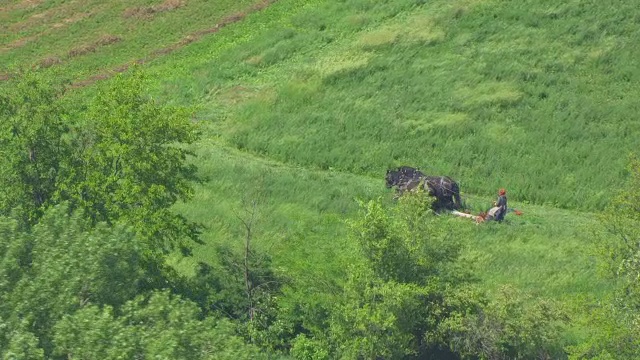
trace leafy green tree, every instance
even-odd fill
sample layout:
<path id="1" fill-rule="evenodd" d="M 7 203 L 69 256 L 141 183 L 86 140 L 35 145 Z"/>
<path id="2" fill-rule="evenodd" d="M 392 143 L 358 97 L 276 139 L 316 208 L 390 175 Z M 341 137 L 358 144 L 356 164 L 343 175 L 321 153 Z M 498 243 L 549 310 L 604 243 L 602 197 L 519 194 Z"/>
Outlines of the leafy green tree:
<path id="1" fill-rule="evenodd" d="M 68 132 L 68 114 L 60 98 L 62 91 L 48 82 L 36 73 L 26 72 L 21 75 L 22 80 L 4 88 L 6 91 L 0 95 L 0 186 L 3 190 L 0 194 L 0 214 L 5 215 L 16 214 L 23 224 L 32 224 L 41 216 L 45 207 L 51 204 L 53 195 L 60 178 L 64 161 L 70 156 L 70 145 L 65 136 Z"/>
<path id="2" fill-rule="evenodd" d="M 522 359 L 557 359 L 565 356 L 561 340 L 561 334 L 563 327 L 567 320 L 559 305 L 552 301 L 544 299 L 535 300 L 506 285 L 500 290 L 499 294 L 475 313 L 451 317 L 447 319 L 441 329 L 443 337 L 450 347 L 464 359 L 489 359 L 493 360 Z"/>
<path id="3" fill-rule="evenodd" d="M 108 306 L 101 309 L 93 305 L 84 308 L 72 315 L 62 319 L 55 327 L 56 354 L 69 358 L 92 359 L 117 359 L 150 358 L 173 359 L 258 359 L 262 357 L 256 348 L 245 344 L 243 340 L 234 334 L 233 328 L 228 321 L 212 318 L 201 319 L 200 310 L 195 304 L 172 295 L 166 291 L 152 293 L 148 296 L 139 296 L 125 304 L 120 310 L 121 316 L 115 316 L 112 308 Z"/>
<path id="4" fill-rule="evenodd" d="M 29 360 L 44 359 L 44 352 L 39 346 L 38 338 L 32 333 L 28 331 L 26 323 L 24 321 L 14 326 L 13 326 L 0 322 L 0 329 L 6 332 L 4 341 L 0 340 L 0 349 L 4 349 L 4 351 L 0 350 L 0 354 L 3 360 Z"/>
<path id="5" fill-rule="evenodd" d="M 461 297 L 462 292 L 467 291 L 466 295 L 474 294 L 466 288 L 471 279 L 456 263 L 460 247 L 457 241 L 436 221 L 427 198 L 423 193 L 401 198 L 396 206 L 386 209 L 379 200 L 362 204 L 363 213 L 351 224 L 353 239 L 360 245 L 363 261 L 355 264 L 349 271 L 349 277 L 340 301 L 334 305 L 327 335 L 332 358 L 360 359 L 388 359 L 421 358 L 430 353 L 449 353 L 446 347 L 441 347 L 437 340 L 437 330 L 444 320 L 456 313 L 474 309 L 477 295 Z M 308 342 L 296 343 L 295 353 L 301 353 L 300 346 Z M 313 354 L 322 354 L 317 348 Z"/>
<path id="6" fill-rule="evenodd" d="M 16 324 L 29 324 L 26 330 L 36 336 L 41 347 L 48 353 L 52 351 L 51 329 L 60 318 L 90 304 L 119 306 L 145 290 L 162 284 L 162 279 L 146 267 L 145 250 L 135 238 L 134 233 L 122 227 L 111 229 L 103 223 L 91 228 L 91 222 L 84 219 L 80 211 L 71 215 L 66 207 L 60 206 L 48 211 L 38 224 L 29 232 L 20 231 L 15 221 L 0 220 L 0 290 L 0 315 L 14 330 L 18 328 Z"/>
<path id="7" fill-rule="evenodd" d="M 640 313 L 640 263 L 640 159 L 632 156 L 629 166 L 630 177 L 624 189 L 614 198 L 602 217 L 602 221 L 609 234 L 613 235 L 609 240 L 601 242 L 601 253 L 603 254 L 611 274 L 616 277 L 623 287 L 623 291 L 620 305 L 634 312 Z"/>
<path id="8" fill-rule="evenodd" d="M 321 339 L 313 338 L 303 333 L 297 336 L 292 342 L 290 353 L 295 359 L 324 360 L 330 359 L 329 353 L 330 345 L 325 340 Z"/>
<path id="9" fill-rule="evenodd" d="M 153 289 L 170 286 L 148 264 L 144 242 L 134 240 L 136 233 L 122 226 L 110 227 L 105 223 L 94 224 L 79 211 L 70 213 L 66 206 L 57 206 L 48 210 L 38 223 L 27 232 L 20 229 L 16 221 L 0 218 L 0 330 L 0 356 L 9 359 L 68 358 L 93 359 L 152 358 L 181 359 L 252 359 L 261 358 L 256 347 L 246 345 L 243 339 L 235 334 L 235 327 L 227 321 L 211 316 L 204 317 L 196 303 L 171 294 L 168 290 L 158 291 Z"/>
<path id="10" fill-rule="evenodd" d="M 417 355 L 421 344 L 421 335 L 426 331 L 427 309 L 436 306 L 429 301 L 432 294 L 431 289 L 413 284 L 404 284 L 393 281 L 381 281 L 365 269 L 359 272 L 352 268 L 351 277 L 345 288 L 344 300 L 337 305 L 333 314 L 329 331 L 336 346 L 336 352 L 340 358 L 351 359 L 376 359 L 380 358 L 399 359 L 409 355 Z"/>
<path id="11" fill-rule="evenodd" d="M 54 353 L 60 357 L 84 359 L 134 359 L 139 341 L 136 337 L 134 328 L 128 328 L 114 316 L 114 309 L 110 306 L 105 306 L 101 308 L 95 305 L 89 305 L 71 314 L 63 316 L 54 326 Z"/>
<path id="12" fill-rule="evenodd" d="M 394 206 L 385 207 L 380 200 L 361 204 L 362 212 L 355 220 L 350 222 L 352 239 L 360 245 L 361 257 L 355 257 L 342 292 L 329 306 L 329 320 L 326 327 L 314 330 L 308 327 L 291 342 L 291 354 L 297 358 L 332 359 L 450 359 L 455 358 L 478 359 L 545 358 L 565 357 L 559 335 L 565 320 L 563 313 L 554 303 L 544 300 L 535 302 L 514 290 L 506 289 L 501 297 L 490 299 L 475 286 L 475 280 L 459 258 L 460 244 L 447 219 L 436 217 L 430 209 L 429 198 L 418 193 L 402 197 Z"/>
<path id="13" fill-rule="evenodd" d="M 96 222 L 103 221 L 111 224 L 120 221 L 132 225 L 138 235 L 153 244 L 152 250 L 165 253 L 177 247 L 188 248 L 187 239 L 195 240 L 197 236 L 197 227 L 169 209 L 179 200 L 188 200 L 192 195 L 192 180 L 196 179 L 194 166 L 186 162 L 190 152 L 183 147 L 197 139 L 198 133 L 191 120 L 191 111 L 185 108 L 161 105 L 145 94 L 143 73 L 137 71 L 116 77 L 109 86 L 100 90 L 89 106 L 73 140 L 74 153 L 66 167 L 68 172 L 58 185 L 54 200 L 59 201 L 71 201 L 72 205 L 81 209 Z"/>
<path id="14" fill-rule="evenodd" d="M 617 284 L 617 290 L 610 299 L 600 302 L 591 315 L 592 323 L 599 325 L 593 327 L 588 341 L 570 348 L 572 359 L 636 359 L 640 357 L 640 168 L 640 158 L 632 156 L 629 163 L 629 176 L 628 181 L 611 202 L 601 217 L 602 223 L 606 231 L 598 236 L 596 245 L 608 276 Z"/>
<path id="15" fill-rule="evenodd" d="M 103 221 L 109 224 L 121 222 L 131 225 L 140 238 L 153 244 L 148 250 L 155 253 L 166 253 L 176 248 L 187 249 L 191 240 L 197 239 L 197 226 L 169 209 L 178 201 L 189 199 L 192 194 L 191 180 L 195 180 L 195 167 L 186 161 L 190 153 L 183 146 L 197 140 L 198 133 L 188 108 L 161 105 L 145 94 L 144 77 L 139 70 L 119 76 L 101 89 L 87 107 L 77 106 L 73 111 L 62 95 L 62 91 L 35 73 L 27 73 L 0 96 L 0 181 L 3 191 L 0 195 L 0 214 L 18 216 L 22 225 L 30 226 L 36 223 L 48 207 L 67 201 L 73 209 L 81 208 L 96 223 Z"/>
<path id="16" fill-rule="evenodd" d="M 601 360 L 625 360 L 638 359 L 640 353 L 638 346 L 637 321 L 632 315 L 615 305 L 611 298 L 602 299 L 597 303 L 591 306 L 587 317 L 588 325 L 584 327 L 588 328 L 587 338 L 579 343 L 567 347 L 569 359 L 574 360 L 596 359 Z"/>
<path id="17" fill-rule="evenodd" d="M 349 223 L 354 240 L 358 243 L 369 266 L 379 278 L 386 281 L 391 280 L 403 283 L 413 283 L 424 285 L 436 280 L 454 281 L 468 279 L 469 275 L 455 265 L 460 252 L 460 243 L 447 228 L 438 223 L 434 214 L 430 208 L 431 199 L 422 192 L 418 192 L 401 197 L 395 207 L 385 208 L 380 200 L 361 204 L 362 213 L 356 220 Z"/>

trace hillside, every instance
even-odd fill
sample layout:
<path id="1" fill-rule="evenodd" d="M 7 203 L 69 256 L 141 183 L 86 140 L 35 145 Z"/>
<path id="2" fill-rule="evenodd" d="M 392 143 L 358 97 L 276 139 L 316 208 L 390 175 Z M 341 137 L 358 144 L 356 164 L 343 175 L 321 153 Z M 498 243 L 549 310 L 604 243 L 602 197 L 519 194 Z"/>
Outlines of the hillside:
<path id="1" fill-rule="evenodd" d="M 628 154 L 640 148 L 640 124 L 637 120 L 640 71 L 634 64 L 640 53 L 635 41 L 640 37 L 640 13 L 633 2 L 567 1 L 431 0 L 329 0 L 217 1 L 215 7 L 205 1 L 97 1 L 73 2 L 12 0 L 1 6 L 0 72 L 6 87 L 18 66 L 34 67 L 61 82 L 71 83 L 68 98 L 82 99 L 112 76 L 137 62 L 150 78 L 149 91 L 160 101 L 193 107 L 204 137 L 190 148 L 197 155 L 193 160 L 205 182 L 197 185 L 194 200 L 175 206 L 180 213 L 205 225 L 203 244 L 195 247 L 193 257 L 172 256 L 171 264 L 182 273 L 194 275 L 198 261 L 217 265 L 219 244 L 240 247 L 245 234 L 238 218 L 247 200 L 259 199 L 259 219 L 254 232 L 256 248 L 271 255 L 275 271 L 297 280 L 283 295 L 282 304 L 297 304 L 301 298 L 326 299 L 336 284 L 344 283 L 358 250 L 344 221 L 358 216 L 358 200 L 381 199 L 393 207 L 392 191 L 384 188 L 384 170 L 401 165 L 413 165 L 430 174 L 447 174 L 459 181 L 466 202 L 474 212 L 486 209 L 498 188 L 507 187 L 510 206 L 523 211 L 523 216 L 508 215 L 506 223 L 477 226 L 468 220 L 444 216 L 436 219 L 463 243 L 462 257 L 483 288 L 493 295 L 507 284 L 534 296 L 559 301 L 572 321 L 562 334 L 564 344 L 578 344 L 589 332 L 588 306 L 607 297 L 613 286 L 598 276 L 593 244 L 600 227 L 597 216 L 626 179 Z"/>
<path id="2" fill-rule="evenodd" d="M 637 70 L 629 65 L 637 56 L 634 8 L 625 1 L 614 7 L 594 2 L 533 2 L 517 5 L 491 1 L 430 2 L 402 1 L 326 3 L 319 1 L 281 1 L 245 19 L 246 15 L 268 6 L 268 2 L 218 2 L 215 11 L 201 2 L 167 1 L 157 4 L 110 3 L 109 8 L 95 3 L 56 5 L 51 2 L 17 2 L 6 5 L 1 63 L 10 65 L 47 63 L 56 75 L 81 85 L 121 70 L 134 62 L 145 62 L 158 76 L 160 91 L 167 100 L 199 105 L 201 116 L 227 145 L 287 163 L 320 169 L 330 168 L 374 177 L 395 164 L 413 164 L 435 174 L 448 174 L 460 180 L 466 192 L 487 195 L 503 186 L 512 189 L 511 194 L 522 201 L 570 208 L 599 209 L 606 203 L 611 183 L 623 177 L 628 153 L 637 148 L 640 130 L 634 120 Z M 244 19 L 227 30 L 227 24 Z"/>

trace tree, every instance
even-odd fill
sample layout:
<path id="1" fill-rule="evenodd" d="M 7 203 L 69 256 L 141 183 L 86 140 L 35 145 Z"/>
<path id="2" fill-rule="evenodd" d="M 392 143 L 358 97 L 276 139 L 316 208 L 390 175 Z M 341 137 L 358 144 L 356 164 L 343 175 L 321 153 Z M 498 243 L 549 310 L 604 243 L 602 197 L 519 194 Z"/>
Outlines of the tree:
<path id="1" fill-rule="evenodd" d="M 0 327 L 3 331 L 10 330 L 5 334 L 6 338 L 4 339 L 0 339 L 0 350 L 0 354 L 3 360 L 29 360 L 44 359 L 44 352 L 39 346 L 39 342 L 35 335 L 27 330 L 28 326 L 24 321 L 14 326 L 8 324 L 4 324 L 0 319 Z"/>
<path id="2" fill-rule="evenodd" d="M 52 351 L 51 329 L 60 318 L 90 304 L 120 306 L 138 294 L 163 283 L 161 277 L 149 270 L 140 242 L 132 240 L 136 235 L 123 227 L 111 228 L 103 223 L 91 228 L 91 222 L 84 219 L 81 211 L 70 215 L 67 206 L 58 206 L 47 211 L 39 223 L 28 232 L 20 231 L 15 221 L 0 220 L 0 233 L 2 237 L 0 251 L 0 317 L 9 323 L 11 329 L 24 333 L 18 325 L 29 324 L 26 330 L 36 336 L 41 347 L 48 353 Z"/>
<path id="3" fill-rule="evenodd" d="M 0 195 L 0 215 L 15 215 L 23 226 L 33 226 L 51 205 L 69 202 L 71 210 L 80 208 L 96 223 L 101 222 L 112 224 L 120 222 L 132 225 L 139 238 L 151 243 L 150 252 L 163 255 L 176 248 L 187 249 L 191 240 L 197 240 L 198 227 L 170 209 L 178 200 L 188 200 L 192 194 L 192 181 L 196 180 L 195 167 L 186 160 L 191 153 L 184 148 L 198 138 L 198 132 L 191 120 L 191 112 L 188 108 L 160 105 L 144 93 L 144 76 L 139 70 L 116 76 L 111 83 L 104 85 L 87 107 L 77 106 L 79 110 L 72 112 L 69 103 L 65 103 L 62 90 L 34 73 L 26 73 L 7 91 L 0 96 L 0 181 L 3 191 Z"/>
<path id="4" fill-rule="evenodd" d="M 497 295 L 486 303 L 476 312 L 462 316 L 454 316 L 447 319 L 441 328 L 443 339 L 448 343 L 450 348 L 460 355 L 462 359 L 483 359 L 496 360 L 519 359 L 556 359 L 565 357 L 561 339 L 561 331 L 567 319 L 557 303 L 546 299 L 534 299 L 509 286 L 503 286 Z"/>
<path id="5" fill-rule="evenodd" d="M 459 259 L 460 244 L 446 219 L 435 215 L 430 208 L 429 198 L 420 192 L 404 196 L 393 206 L 387 207 L 379 200 L 361 204 L 361 214 L 350 223 L 352 238 L 360 247 L 360 257 L 355 257 L 341 295 L 330 305 L 328 327 L 301 334 L 292 343 L 291 354 L 299 358 L 390 359 L 448 359 L 457 358 L 472 359 L 549 358 L 564 355 L 558 335 L 565 320 L 563 313 L 552 302 L 542 299 L 534 303 L 516 291 L 507 289 L 500 298 L 491 299 L 475 286 L 475 279 Z"/>
<path id="6" fill-rule="evenodd" d="M 148 295 L 139 296 L 125 304 L 120 311 L 121 316 L 115 316 L 112 308 L 108 306 L 101 309 L 94 305 L 82 309 L 70 316 L 65 316 L 55 327 L 56 354 L 68 358 L 93 359 L 116 359 L 153 358 L 194 360 L 199 359 L 258 359 L 263 358 L 255 347 L 245 344 L 242 339 L 234 334 L 233 328 L 228 321 L 209 317 L 202 320 L 199 308 L 193 303 L 173 295 L 166 291 L 155 291 Z"/>
<path id="7" fill-rule="evenodd" d="M 44 208 L 50 205 L 61 175 L 62 165 L 70 155 L 70 147 L 65 135 L 68 131 L 68 113 L 60 98 L 62 93 L 61 88 L 56 87 L 34 72 L 26 72 L 21 75 L 21 80 L 5 88 L 6 92 L 0 95 L 0 186 L 3 190 L 0 194 L 0 215 L 16 214 L 23 225 L 33 224 L 43 213 Z"/>
<path id="8" fill-rule="evenodd" d="M 627 182 L 613 199 L 600 218 L 606 232 L 597 237 L 596 245 L 608 277 L 617 284 L 617 288 L 611 299 L 600 302 L 591 315 L 592 323 L 600 325 L 593 329 L 588 340 L 569 349 L 573 359 L 636 359 L 640 357 L 640 168 L 640 158 L 631 155 L 628 168 L 629 176 Z"/>
<path id="9" fill-rule="evenodd" d="M 614 198 L 601 219 L 609 234 L 614 236 L 608 241 L 603 241 L 600 252 L 603 254 L 611 274 L 615 276 L 623 285 L 622 301 L 621 305 L 631 311 L 640 313 L 640 188 L 640 159 L 632 156 L 628 168 L 630 176 L 624 189 Z"/>
<path id="10" fill-rule="evenodd" d="M 46 211 L 40 222 L 28 232 L 19 229 L 16 221 L 0 218 L 0 328 L 0 358 L 14 359 L 61 358 L 113 359 L 131 358 L 210 359 L 248 359 L 259 358 L 256 348 L 246 345 L 230 323 L 211 314 L 205 318 L 195 303 L 160 289 L 169 285 L 148 265 L 144 243 L 133 239 L 137 234 L 123 226 L 111 227 L 104 223 L 94 224 L 80 212 L 70 213 L 66 206 L 57 206 Z"/>
<path id="11" fill-rule="evenodd" d="M 120 221 L 131 225 L 139 236 L 153 244 L 152 250 L 165 253 L 175 248 L 188 248 L 188 239 L 197 240 L 197 226 L 171 211 L 170 207 L 179 200 L 188 200 L 193 194 L 191 181 L 196 180 L 196 167 L 186 162 L 190 153 L 184 146 L 196 140 L 198 133 L 190 118 L 191 112 L 188 108 L 160 105 L 144 94 L 144 75 L 137 70 L 131 73 L 118 75 L 108 87 L 101 89 L 89 106 L 82 123 L 78 125 L 72 142 L 74 153 L 66 167 L 65 178 L 58 184 L 54 198 L 57 202 L 70 200 L 73 206 L 81 209 L 96 222 L 104 221 L 110 224 Z"/>
<path id="12" fill-rule="evenodd" d="M 351 223 L 353 238 L 360 246 L 364 261 L 351 267 L 341 301 L 334 305 L 328 332 L 325 336 L 329 339 L 331 357 L 361 359 L 389 359 L 420 358 L 429 353 L 448 352 L 437 340 L 438 329 L 446 319 L 454 314 L 473 310 L 478 297 L 466 289 L 471 277 L 455 265 L 459 252 L 459 244 L 445 229 L 436 222 L 427 196 L 419 193 L 401 198 L 396 206 L 385 209 L 380 201 L 372 201 L 362 205 L 363 212 L 359 218 Z M 465 291 L 465 296 L 458 295 Z"/>

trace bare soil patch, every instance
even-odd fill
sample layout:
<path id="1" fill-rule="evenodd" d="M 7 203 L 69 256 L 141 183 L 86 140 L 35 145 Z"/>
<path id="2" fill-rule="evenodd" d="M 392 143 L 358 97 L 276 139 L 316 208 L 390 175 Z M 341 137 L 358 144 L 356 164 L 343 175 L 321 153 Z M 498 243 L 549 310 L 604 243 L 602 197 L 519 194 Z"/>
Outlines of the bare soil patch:
<path id="1" fill-rule="evenodd" d="M 147 20 L 153 18 L 156 14 L 173 10 L 177 9 L 186 5 L 186 0 L 165 0 L 163 3 L 156 5 L 144 7 L 138 7 L 128 8 L 123 12 L 123 17 L 128 18 L 143 19 Z"/>
<path id="2" fill-rule="evenodd" d="M 119 36 L 111 35 L 103 35 L 96 41 L 89 44 L 83 45 L 75 48 L 69 51 L 67 55 L 70 59 L 71 58 L 94 52 L 100 47 L 107 46 L 118 42 L 122 40 Z"/>

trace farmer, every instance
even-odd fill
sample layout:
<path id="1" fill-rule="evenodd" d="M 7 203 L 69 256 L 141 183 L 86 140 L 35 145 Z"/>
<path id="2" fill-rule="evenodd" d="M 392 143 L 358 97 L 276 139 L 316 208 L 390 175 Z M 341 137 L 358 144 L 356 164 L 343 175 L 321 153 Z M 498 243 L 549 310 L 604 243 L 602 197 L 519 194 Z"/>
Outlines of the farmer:
<path id="1" fill-rule="evenodd" d="M 507 212 L 507 203 L 506 190 L 503 188 L 501 188 L 498 193 L 498 197 L 497 201 L 494 202 L 494 207 L 495 207 L 499 208 L 495 210 L 495 220 L 499 222 L 503 220 Z"/>

